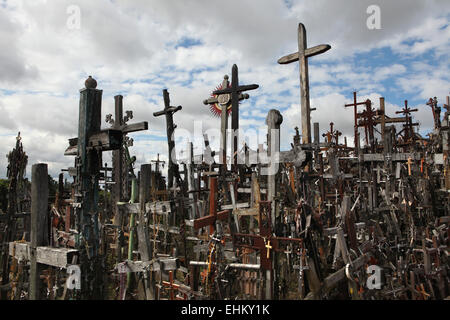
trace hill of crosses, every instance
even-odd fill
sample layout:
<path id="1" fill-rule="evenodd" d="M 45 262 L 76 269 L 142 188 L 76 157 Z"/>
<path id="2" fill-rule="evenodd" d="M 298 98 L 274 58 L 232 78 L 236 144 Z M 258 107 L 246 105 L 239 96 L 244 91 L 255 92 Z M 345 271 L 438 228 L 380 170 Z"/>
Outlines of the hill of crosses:
<path id="1" fill-rule="evenodd" d="M 231 72 L 206 100 L 197 98 L 220 119 L 220 150 L 213 150 L 205 134 L 202 153 L 194 155 L 192 142 L 176 148 L 185 150 L 183 160 L 176 157 L 174 136 L 177 118 L 183 117 L 182 101 L 171 101 L 169 91 L 163 90 L 164 109 L 153 113 L 153 117 L 162 117 L 166 122 L 168 162 L 158 158 L 137 167 L 130 133 L 148 130 L 153 119 L 133 120 L 133 112 L 124 110 L 124 96 L 114 96 L 115 114 L 102 115 L 102 85 L 89 75 L 79 93 L 78 137 L 69 137 L 64 155 L 73 159 L 73 167 L 60 168 L 59 179 L 50 179 L 47 163 L 31 164 L 30 177 L 24 178 L 28 161 L 26 139 L 19 134 L 8 156 L 7 180 L 2 191 L 5 205 L 0 212 L 1 298 L 7 300 L 387 300 L 443 300 L 449 297 L 450 194 L 449 123 L 449 97 L 432 97 L 422 103 L 435 126 L 425 138 L 417 131 L 418 120 L 406 100 L 401 111 L 387 115 L 383 97 L 376 101 L 358 99 L 356 91 L 345 106 L 354 116 L 354 141 L 348 141 L 333 123 L 311 123 L 308 60 L 317 55 L 333 55 L 330 45 L 307 46 L 305 26 L 298 25 L 298 51 L 279 58 L 277 69 L 288 63 L 298 64 L 300 99 L 295 136 L 280 136 L 283 118 L 279 110 L 271 109 L 266 116 L 267 140 L 255 150 L 239 142 L 239 108 L 241 104 L 252 104 L 251 94 L 259 85 L 239 83 L 237 65 L 230 66 Z M 292 141 L 289 150 L 280 150 L 280 139 Z M 107 151 L 112 153 L 111 163 L 103 161 L 102 154 Z"/>

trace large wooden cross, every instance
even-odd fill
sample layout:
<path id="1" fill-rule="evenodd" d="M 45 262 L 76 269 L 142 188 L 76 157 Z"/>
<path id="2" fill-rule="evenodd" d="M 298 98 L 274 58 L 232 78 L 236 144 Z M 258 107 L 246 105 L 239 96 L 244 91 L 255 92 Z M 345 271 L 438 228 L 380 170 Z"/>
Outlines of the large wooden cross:
<path id="1" fill-rule="evenodd" d="M 194 220 L 194 224 L 193 225 L 194 229 L 198 229 L 204 227 L 209 226 L 210 229 L 208 234 L 212 235 L 214 234 L 216 221 L 221 220 L 228 220 L 230 214 L 229 210 L 225 210 L 217 213 L 217 177 L 210 177 L 209 180 L 210 187 L 209 202 L 209 215 Z"/>
<path id="2" fill-rule="evenodd" d="M 173 122 L 173 114 L 180 110 L 182 110 L 182 106 L 178 106 L 176 107 L 170 106 L 170 98 L 167 89 L 163 89 L 163 95 L 165 108 L 161 111 L 153 113 L 154 117 L 165 115 L 166 119 L 168 146 L 169 155 L 168 157 L 169 161 L 168 174 L 168 187 L 170 190 L 173 186 L 173 178 L 177 173 L 176 159 L 172 159 L 175 157 L 174 148 L 175 150 L 174 131 L 176 127 Z"/>
<path id="3" fill-rule="evenodd" d="M 238 68 L 235 63 L 232 68 L 232 80 L 231 87 L 222 88 L 221 90 L 217 90 L 213 92 L 214 95 L 218 95 L 231 94 L 232 116 L 233 145 L 233 171 L 237 171 L 238 157 L 238 141 L 239 119 L 239 97 L 241 93 L 245 91 L 257 89 L 260 86 L 256 84 L 246 85 L 239 85 L 238 72 Z M 224 97 L 224 101 L 226 101 L 226 97 Z"/>
<path id="4" fill-rule="evenodd" d="M 307 46 L 307 39 L 305 26 L 301 23 L 298 24 L 298 52 L 284 56 L 278 60 L 278 64 L 286 64 L 299 61 L 300 77 L 301 116 L 302 130 L 302 137 L 303 143 L 311 143 L 311 136 L 310 113 L 311 112 L 309 94 L 308 58 L 325 52 L 332 48 L 329 44 L 324 44 L 309 48 Z"/>

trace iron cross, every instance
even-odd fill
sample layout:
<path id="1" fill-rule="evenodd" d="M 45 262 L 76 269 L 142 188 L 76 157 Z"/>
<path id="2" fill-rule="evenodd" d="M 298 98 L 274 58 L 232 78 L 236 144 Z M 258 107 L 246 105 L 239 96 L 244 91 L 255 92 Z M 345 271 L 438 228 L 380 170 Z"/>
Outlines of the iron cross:
<path id="1" fill-rule="evenodd" d="M 234 170 L 237 170 L 237 162 L 238 144 L 238 140 L 239 120 L 239 97 L 241 93 L 245 91 L 257 89 L 260 86 L 256 84 L 246 85 L 239 85 L 238 72 L 238 68 L 235 63 L 232 68 L 232 82 L 230 88 L 222 88 L 224 89 L 214 91 L 213 94 L 218 95 L 231 94 L 232 114 L 232 128 L 234 140 L 233 143 L 233 164 Z"/>
<path id="2" fill-rule="evenodd" d="M 300 93 L 301 101 L 302 135 L 303 143 L 311 143 L 310 109 L 309 90 L 308 58 L 325 52 L 332 48 L 329 44 L 324 44 L 309 48 L 307 48 L 307 39 L 305 26 L 301 23 L 298 24 L 298 52 L 284 56 L 278 60 L 278 64 L 286 64 L 299 61 L 300 77 Z"/>

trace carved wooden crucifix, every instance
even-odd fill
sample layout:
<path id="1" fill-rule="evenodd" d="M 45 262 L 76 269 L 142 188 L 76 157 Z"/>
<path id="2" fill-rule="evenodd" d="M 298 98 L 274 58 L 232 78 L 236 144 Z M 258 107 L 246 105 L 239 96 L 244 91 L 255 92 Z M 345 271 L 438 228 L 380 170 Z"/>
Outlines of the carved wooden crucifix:
<path id="1" fill-rule="evenodd" d="M 332 48 L 329 44 L 324 44 L 309 48 L 307 46 L 307 39 L 305 26 L 301 23 L 298 24 L 298 52 L 293 53 L 283 57 L 278 60 L 278 64 L 286 64 L 299 61 L 300 77 L 300 86 L 302 129 L 302 137 L 303 143 L 311 143 L 311 136 L 310 113 L 311 112 L 309 94 L 308 58 L 325 52 Z"/>
<path id="2" fill-rule="evenodd" d="M 224 103 L 227 99 L 231 99 L 232 111 L 232 120 L 233 142 L 233 171 L 237 171 L 237 167 L 238 161 L 237 159 L 238 155 L 238 141 L 239 119 L 239 99 L 241 92 L 257 89 L 260 86 L 256 84 L 246 85 L 239 85 L 238 72 L 238 68 L 235 63 L 232 68 L 232 79 L 231 88 L 224 88 L 213 92 L 214 95 L 223 95 L 227 94 L 232 96 L 225 97 L 227 96 L 222 97 Z"/>
<path id="3" fill-rule="evenodd" d="M 157 112 L 153 113 L 153 116 L 156 117 L 164 115 L 166 116 L 166 125 L 167 129 L 168 149 L 169 154 L 168 158 L 169 160 L 168 175 L 168 187 L 170 190 L 173 186 L 173 178 L 177 173 L 177 166 L 174 160 L 175 155 L 174 151 L 175 147 L 174 135 L 174 131 L 176 127 L 173 122 L 173 114 L 182 109 L 182 106 L 174 107 L 170 105 L 170 98 L 167 89 L 163 89 L 163 95 L 165 107 L 164 110 Z"/>

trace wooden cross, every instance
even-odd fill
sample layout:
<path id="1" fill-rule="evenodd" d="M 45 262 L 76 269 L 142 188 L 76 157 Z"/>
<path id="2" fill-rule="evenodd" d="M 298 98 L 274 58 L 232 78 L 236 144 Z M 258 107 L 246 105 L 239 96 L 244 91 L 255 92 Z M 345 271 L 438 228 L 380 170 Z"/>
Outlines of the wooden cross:
<path id="1" fill-rule="evenodd" d="M 371 149 L 372 147 L 372 152 L 375 152 L 374 130 L 374 125 L 375 117 L 377 114 L 372 108 L 372 104 L 370 98 L 365 101 L 366 108 L 367 109 L 360 113 L 359 112 L 358 116 L 364 119 L 358 122 L 358 126 L 363 126 L 365 130 L 365 134 L 366 142 L 367 146 L 370 142 Z"/>
<path id="2" fill-rule="evenodd" d="M 221 90 L 217 90 L 213 92 L 214 95 L 218 95 L 231 94 L 232 116 L 233 145 L 233 171 L 237 172 L 237 168 L 238 160 L 237 161 L 238 154 L 238 141 L 239 119 L 239 99 L 241 92 L 258 89 L 259 85 L 255 84 L 247 85 L 239 85 L 238 72 L 238 68 L 235 63 L 232 68 L 232 80 L 231 87 L 222 88 Z M 223 103 L 228 99 L 223 96 Z"/>
<path id="3" fill-rule="evenodd" d="M 171 189 L 173 186 L 173 179 L 177 174 L 178 168 L 176 164 L 175 154 L 174 151 L 175 147 L 174 136 L 174 131 L 176 127 L 173 122 L 173 114 L 180 110 L 182 110 L 182 106 L 178 106 L 176 107 L 170 106 L 170 98 L 167 89 L 163 89 L 163 95 L 165 107 L 164 110 L 157 112 L 153 113 L 153 117 L 157 117 L 165 115 L 166 119 L 166 123 L 168 144 L 169 159 L 168 176 L 168 189 Z"/>
<path id="4" fill-rule="evenodd" d="M 209 215 L 194 220 L 194 229 L 198 229 L 209 225 L 210 229 L 209 234 L 212 235 L 215 231 L 215 224 L 218 219 L 223 221 L 229 219 L 229 210 L 225 210 L 217 213 L 217 177 L 209 177 L 210 184 L 209 207 Z"/>
<path id="5" fill-rule="evenodd" d="M 305 26 L 301 23 L 298 24 L 298 52 L 284 56 L 278 60 L 278 64 L 286 64 L 299 61 L 300 79 L 301 115 L 302 133 L 303 143 L 311 143 L 310 107 L 309 90 L 308 60 L 308 58 L 325 52 L 332 48 L 328 44 L 307 48 L 307 39 Z"/>
<path id="6" fill-rule="evenodd" d="M 407 162 L 408 168 L 408 175 L 411 176 L 411 166 L 413 163 L 411 157 L 409 157 Z"/>
<path id="7" fill-rule="evenodd" d="M 388 123 L 397 123 L 404 122 L 406 121 L 406 117 L 401 117 L 393 118 L 386 116 L 385 111 L 385 101 L 384 97 L 380 97 L 380 109 L 376 111 L 379 116 L 374 120 L 374 124 L 381 124 L 381 138 L 382 142 L 384 142 L 385 136 L 385 125 Z"/>
<path id="8" fill-rule="evenodd" d="M 224 94 L 218 95 L 214 94 L 210 97 L 202 102 L 206 105 L 219 105 L 219 109 L 221 109 L 221 133 L 220 150 L 221 150 L 219 163 L 221 163 L 226 170 L 227 163 L 226 162 L 227 133 L 228 125 L 228 115 L 229 109 L 231 105 L 231 94 Z M 225 75 L 220 88 L 218 89 L 230 88 L 229 78 L 228 75 Z M 249 98 L 249 95 L 240 93 L 238 96 L 240 101 Z"/>
<path id="9" fill-rule="evenodd" d="M 351 104 L 345 104 L 345 107 L 349 107 L 353 106 L 354 108 L 354 144 L 355 150 L 358 150 L 357 146 L 359 145 L 358 140 L 358 122 L 359 114 L 358 116 L 357 106 L 362 105 L 366 105 L 366 101 L 362 102 L 357 102 L 357 93 L 355 92 L 353 92 L 353 98 L 354 102 Z"/>
<path id="10" fill-rule="evenodd" d="M 128 166 L 125 159 L 124 146 L 120 148 L 112 151 L 112 155 L 113 171 L 112 178 L 115 183 L 112 186 L 112 199 L 114 216 L 118 219 L 118 208 L 115 204 L 118 202 L 122 202 L 127 200 L 129 192 L 128 183 Z M 128 133 L 139 131 L 148 130 L 148 122 L 146 121 L 128 125 L 127 122 L 133 118 L 133 111 L 125 111 L 126 116 L 123 115 L 123 95 L 118 95 L 114 97 L 115 101 L 115 115 L 113 120 L 112 114 L 106 115 L 106 122 L 111 124 L 113 129 L 122 131 L 123 139 L 125 140 Z"/>

